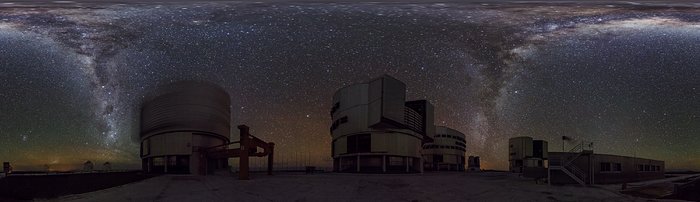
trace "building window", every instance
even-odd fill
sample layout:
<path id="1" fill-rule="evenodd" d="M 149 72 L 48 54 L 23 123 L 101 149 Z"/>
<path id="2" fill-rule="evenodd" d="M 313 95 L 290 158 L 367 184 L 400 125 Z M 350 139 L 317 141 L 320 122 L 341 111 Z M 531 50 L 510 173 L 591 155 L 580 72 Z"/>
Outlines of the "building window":
<path id="1" fill-rule="evenodd" d="M 600 163 L 600 172 L 619 172 L 623 171 L 621 169 L 622 166 L 621 163 L 613 163 L 607 162 L 604 162 Z"/>
<path id="2" fill-rule="evenodd" d="M 360 153 L 371 152 L 371 135 L 369 134 L 361 134 L 357 135 L 347 136 L 347 153 Z"/>
<path id="3" fill-rule="evenodd" d="M 167 158 L 167 162 L 168 166 L 174 166 L 178 163 L 177 162 L 176 156 L 168 156 Z"/>
<path id="4" fill-rule="evenodd" d="M 357 136 L 355 135 L 351 136 L 348 136 L 347 139 L 347 153 L 357 153 Z"/>
<path id="5" fill-rule="evenodd" d="M 611 172 L 611 164 L 607 162 L 602 162 L 604 163 L 600 163 L 600 171 L 603 172 Z"/>
<path id="6" fill-rule="evenodd" d="M 347 116 L 344 116 L 339 119 L 334 121 L 332 124 L 331 129 L 330 127 L 331 132 L 338 128 L 340 124 L 345 123 L 349 122 L 348 121 L 348 120 Z"/>
<path id="7" fill-rule="evenodd" d="M 153 166 L 163 166 L 165 165 L 164 158 L 165 157 L 154 157 L 153 160 Z"/>
<path id="8" fill-rule="evenodd" d="M 612 165 L 612 171 L 615 172 L 620 172 L 622 171 L 621 167 L 621 163 L 614 163 L 610 164 Z"/>
<path id="9" fill-rule="evenodd" d="M 333 106 L 331 110 L 331 115 L 335 113 L 339 108 L 339 102 L 336 102 Z"/>
<path id="10" fill-rule="evenodd" d="M 390 156 L 389 159 L 389 166 L 399 166 L 404 165 L 404 161 L 402 157 L 400 157 Z"/>
<path id="11" fill-rule="evenodd" d="M 433 162 L 435 163 L 439 163 L 443 162 L 443 155 L 433 155 Z"/>
<path id="12" fill-rule="evenodd" d="M 145 156 L 150 154 L 150 139 L 144 139 L 146 140 L 142 141 L 141 150 L 141 156 Z"/>
<path id="13" fill-rule="evenodd" d="M 335 155 L 336 143 L 337 140 L 333 140 L 332 143 L 332 151 L 331 155 L 334 156 Z"/>

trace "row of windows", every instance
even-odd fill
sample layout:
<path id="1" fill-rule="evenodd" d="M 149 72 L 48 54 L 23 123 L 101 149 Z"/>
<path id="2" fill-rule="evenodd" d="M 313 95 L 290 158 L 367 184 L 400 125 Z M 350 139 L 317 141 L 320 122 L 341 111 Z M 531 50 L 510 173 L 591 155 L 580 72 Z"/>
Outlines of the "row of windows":
<path id="1" fill-rule="evenodd" d="M 422 121 L 423 117 L 417 112 L 409 107 L 405 107 L 404 110 L 404 121 L 407 127 L 412 130 L 421 133 L 423 132 L 423 126 L 424 128 Z"/>
<path id="2" fill-rule="evenodd" d="M 600 171 L 603 172 L 622 172 L 621 167 L 622 167 L 621 163 L 602 162 L 601 164 L 600 162 Z M 661 170 L 661 166 L 653 165 L 638 164 L 637 167 L 637 171 L 642 172 L 660 172 Z"/>
<path id="3" fill-rule="evenodd" d="M 433 155 L 433 163 L 439 163 L 444 162 L 444 158 L 443 155 Z M 465 158 L 464 156 L 460 156 L 459 158 L 460 162 L 459 160 L 460 163 L 465 162 Z"/>
<path id="4" fill-rule="evenodd" d="M 461 141 L 465 143 L 466 143 L 466 140 L 464 138 L 457 136 L 448 135 L 442 134 L 438 134 L 434 136 L 437 137 L 442 137 L 456 139 Z"/>
<path id="5" fill-rule="evenodd" d="M 424 144 L 423 149 L 453 149 L 462 151 L 466 152 L 466 149 L 462 147 L 454 146 L 436 145 L 425 145 Z"/>
<path id="6" fill-rule="evenodd" d="M 466 147 L 466 144 L 458 141 L 456 141 L 455 144 L 463 147 Z"/>
<path id="7" fill-rule="evenodd" d="M 371 135 L 369 134 L 360 134 L 356 135 L 352 135 L 347 137 L 347 153 L 362 153 L 371 152 Z"/>
<path id="8" fill-rule="evenodd" d="M 348 122 L 348 120 L 347 116 L 344 116 L 339 119 L 333 122 L 333 123 L 330 129 L 331 131 L 331 132 L 338 128 L 339 125 L 344 123 Z"/>
<path id="9" fill-rule="evenodd" d="M 621 172 L 621 163 L 613 163 L 607 162 L 604 162 L 600 163 L 600 171 L 603 172 Z"/>
<path id="10" fill-rule="evenodd" d="M 637 171 L 644 172 L 657 172 L 661 171 L 661 166 L 652 165 L 638 164 L 637 167 Z"/>

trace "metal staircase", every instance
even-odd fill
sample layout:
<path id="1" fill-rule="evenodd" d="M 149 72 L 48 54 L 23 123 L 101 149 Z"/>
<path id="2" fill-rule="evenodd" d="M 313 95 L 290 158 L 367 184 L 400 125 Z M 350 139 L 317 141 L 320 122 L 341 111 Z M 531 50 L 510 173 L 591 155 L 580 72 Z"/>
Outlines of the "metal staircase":
<path id="1" fill-rule="evenodd" d="M 592 184 L 592 181 L 590 177 L 593 174 L 584 172 L 577 166 L 572 163 L 585 154 L 591 154 L 593 149 L 586 149 L 586 144 L 582 141 L 570 150 L 569 153 L 575 153 L 575 156 L 570 156 L 564 155 L 559 158 L 550 158 L 549 163 L 549 174 L 550 178 L 549 181 L 551 185 L 551 170 L 560 170 L 572 179 L 578 183 L 584 186 L 588 184 Z"/>

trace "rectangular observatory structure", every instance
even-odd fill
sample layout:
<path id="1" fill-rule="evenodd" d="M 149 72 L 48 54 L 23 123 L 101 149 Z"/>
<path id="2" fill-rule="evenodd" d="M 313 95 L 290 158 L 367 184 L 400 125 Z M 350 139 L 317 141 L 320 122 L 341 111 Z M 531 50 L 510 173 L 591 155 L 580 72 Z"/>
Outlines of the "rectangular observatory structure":
<path id="1" fill-rule="evenodd" d="M 422 160 L 421 155 L 422 143 L 428 136 L 429 131 L 434 131 L 432 121 L 432 106 L 427 102 L 417 102 L 408 107 L 405 94 L 406 90 L 405 84 L 394 78 L 387 75 L 363 83 L 357 83 L 341 88 L 334 94 L 331 112 L 332 123 L 330 127 L 330 132 L 332 136 L 332 154 L 334 161 L 334 172 L 354 172 L 393 173 L 422 172 Z M 415 111 L 412 107 L 420 110 Z"/>
<path id="2" fill-rule="evenodd" d="M 404 121 L 404 108 L 406 87 L 404 83 L 390 76 L 384 76 L 371 80 L 368 84 L 368 111 L 367 117 L 368 125 L 372 127 L 390 127 L 401 126 Z"/>

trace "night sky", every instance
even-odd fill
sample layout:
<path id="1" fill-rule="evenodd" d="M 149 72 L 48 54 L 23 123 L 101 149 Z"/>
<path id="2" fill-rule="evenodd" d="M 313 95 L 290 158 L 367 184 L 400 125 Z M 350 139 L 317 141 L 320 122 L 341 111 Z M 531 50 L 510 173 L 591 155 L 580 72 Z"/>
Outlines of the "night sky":
<path id="1" fill-rule="evenodd" d="M 145 95 L 160 85 L 180 80 L 203 80 L 222 85 L 232 96 L 232 125 L 247 124 L 254 135 L 277 144 L 276 162 L 282 166 L 330 166 L 330 111 L 332 94 L 341 87 L 385 74 L 391 75 L 407 83 L 408 99 L 428 99 L 435 107 L 435 123 L 457 129 L 467 135 L 467 155 L 481 155 L 482 168 L 507 169 L 507 138 L 526 135 L 549 141 L 550 151 L 561 151 L 561 135 L 594 142 L 595 152 L 666 160 L 667 169 L 700 169 L 700 7 L 691 4 L 585 3 L 500 3 L 494 4 L 460 3 L 225 3 L 179 3 L 161 4 L 9 4 L 0 6 L 0 160 L 12 162 L 15 169 L 42 169 L 45 163 L 57 170 L 79 168 L 84 161 L 111 162 L 114 168 L 139 168 L 138 117 L 139 105 Z"/>

